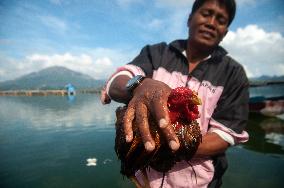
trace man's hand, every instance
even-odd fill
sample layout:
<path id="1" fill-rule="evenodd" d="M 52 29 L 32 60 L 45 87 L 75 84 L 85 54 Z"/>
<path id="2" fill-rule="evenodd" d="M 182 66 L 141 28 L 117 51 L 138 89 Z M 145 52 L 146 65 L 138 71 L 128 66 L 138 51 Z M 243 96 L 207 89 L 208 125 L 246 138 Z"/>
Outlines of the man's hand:
<path id="1" fill-rule="evenodd" d="M 149 120 L 149 114 L 153 115 L 152 116 L 157 122 L 169 144 L 170 148 L 174 151 L 178 150 L 180 145 L 177 137 L 170 123 L 167 104 L 168 97 L 172 89 L 169 86 L 162 82 L 146 78 L 133 92 L 133 96 L 128 105 L 128 107 L 124 117 L 124 128 L 127 142 L 131 142 L 133 139 L 133 133 L 132 124 L 135 123 L 139 130 L 146 150 L 150 152 L 155 149 L 155 143 L 150 133 Z"/>

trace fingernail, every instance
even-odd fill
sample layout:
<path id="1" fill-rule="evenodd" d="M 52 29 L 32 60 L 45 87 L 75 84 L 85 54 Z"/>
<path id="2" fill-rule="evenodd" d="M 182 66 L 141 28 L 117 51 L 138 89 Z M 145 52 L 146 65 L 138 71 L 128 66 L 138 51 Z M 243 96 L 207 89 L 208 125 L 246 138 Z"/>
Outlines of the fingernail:
<path id="1" fill-rule="evenodd" d="M 165 128 L 168 124 L 169 123 L 165 120 L 167 119 L 162 118 L 161 120 L 160 118 L 159 124 L 160 128 Z"/>
<path id="2" fill-rule="evenodd" d="M 150 143 L 152 142 L 146 142 L 145 145 L 145 149 L 148 151 L 153 151 L 154 150 L 154 146 Z"/>
<path id="3" fill-rule="evenodd" d="M 176 141 L 172 140 L 169 142 L 169 144 L 170 148 L 175 151 L 178 150 L 179 146 L 179 145 Z"/>
<path id="4" fill-rule="evenodd" d="M 132 140 L 132 135 L 126 135 L 126 142 L 131 142 Z"/>

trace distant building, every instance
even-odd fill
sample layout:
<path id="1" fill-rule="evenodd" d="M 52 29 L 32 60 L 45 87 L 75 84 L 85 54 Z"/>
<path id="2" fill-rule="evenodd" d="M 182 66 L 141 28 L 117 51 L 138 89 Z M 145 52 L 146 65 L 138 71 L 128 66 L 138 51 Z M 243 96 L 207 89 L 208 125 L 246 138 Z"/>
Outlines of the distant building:
<path id="1" fill-rule="evenodd" d="M 71 84 L 70 83 L 65 86 L 65 87 L 67 91 L 68 96 L 72 96 L 76 94 L 75 87 Z"/>

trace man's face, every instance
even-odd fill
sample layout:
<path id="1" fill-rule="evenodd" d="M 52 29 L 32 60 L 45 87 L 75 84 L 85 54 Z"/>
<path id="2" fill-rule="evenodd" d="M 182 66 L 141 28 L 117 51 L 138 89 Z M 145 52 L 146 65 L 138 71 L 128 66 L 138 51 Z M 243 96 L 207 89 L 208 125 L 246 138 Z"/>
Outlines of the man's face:
<path id="1" fill-rule="evenodd" d="M 228 24 L 229 16 L 225 6 L 219 4 L 217 0 L 208 0 L 190 17 L 188 21 L 189 33 L 189 37 L 192 42 L 200 47 L 205 48 L 212 48 L 218 45 L 226 34 L 228 29 Z"/>

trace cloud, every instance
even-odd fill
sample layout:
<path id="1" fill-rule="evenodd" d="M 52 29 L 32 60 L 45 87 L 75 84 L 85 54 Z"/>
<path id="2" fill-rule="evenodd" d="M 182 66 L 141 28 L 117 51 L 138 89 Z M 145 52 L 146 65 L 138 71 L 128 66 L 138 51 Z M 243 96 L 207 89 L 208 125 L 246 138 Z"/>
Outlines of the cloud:
<path id="1" fill-rule="evenodd" d="M 187 38 L 188 36 L 188 30 L 187 26 L 188 14 L 189 16 L 188 10 L 183 10 L 185 11 L 178 11 L 171 15 L 171 16 L 168 21 L 169 21 L 166 28 L 164 35 L 171 40 L 174 40 L 180 38 Z"/>
<path id="2" fill-rule="evenodd" d="M 67 31 L 68 27 L 67 23 L 61 19 L 58 18 L 53 16 L 39 16 L 40 19 L 43 24 L 51 29 L 56 32 L 63 33 L 65 33 Z"/>
<path id="3" fill-rule="evenodd" d="M 63 0 L 50 0 L 51 3 L 57 5 L 61 5 L 63 2 Z"/>
<path id="4" fill-rule="evenodd" d="M 154 0 L 156 1 L 156 5 L 159 7 L 169 7 L 176 8 L 187 7 L 191 7 L 194 1 L 195 0 Z M 246 5 L 251 5 L 256 3 L 258 1 L 254 0 L 236 0 L 237 5 L 241 5 L 239 6 Z"/>
<path id="5" fill-rule="evenodd" d="M 124 8 L 129 7 L 129 6 L 134 4 L 143 2 L 143 0 L 116 0 L 119 6 L 124 7 Z"/>
<path id="6" fill-rule="evenodd" d="M 185 7 L 191 7 L 194 1 L 195 0 L 156 0 L 156 5 L 159 7 L 174 7 L 178 8 Z"/>
<path id="7" fill-rule="evenodd" d="M 44 68 L 57 65 L 58 66 L 63 66 L 75 71 L 78 71 L 89 75 L 97 79 L 99 79 L 105 76 L 106 77 L 104 74 L 107 73 L 111 74 L 109 70 L 114 70 L 113 64 L 109 57 L 99 57 L 95 59 L 95 58 L 88 54 L 72 55 L 74 54 L 67 53 L 63 53 L 65 54 L 44 55 L 38 54 L 34 54 L 30 56 L 26 57 L 27 62 L 29 62 L 34 66 L 36 66 L 36 64 L 41 67 Z"/>
<path id="8" fill-rule="evenodd" d="M 159 8 L 163 7 L 172 8 L 176 8 L 180 9 L 181 8 L 185 8 L 189 10 L 188 8 L 190 8 L 195 0 L 154 0 L 155 5 Z M 144 1 L 142 0 L 117 0 L 117 2 L 120 6 L 125 7 L 127 7 L 136 3 L 141 3 Z M 254 0 L 237 0 L 237 5 L 241 5 L 239 6 L 246 5 L 251 5 L 256 3 L 258 1 Z M 56 1 L 60 1 L 58 0 L 53 0 Z"/>
<path id="9" fill-rule="evenodd" d="M 165 22 L 161 19 L 158 19 L 156 18 L 152 20 L 147 24 L 147 28 L 150 30 L 155 29 L 159 29 L 159 30 L 163 27 L 164 23 Z"/>
<path id="10" fill-rule="evenodd" d="M 177 10 L 179 11 L 173 10 L 166 11 L 166 14 L 156 15 L 155 16 L 151 15 L 147 15 L 140 18 L 141 17 L 137 18 L 133 23 L 137 26 L 135 27 L 140 27 L 143 31 L 144 32 L 139 32 L 141 38 L 142 38 L 151 43 L 163 41 L 165 41 L 169 42 L 176 39 L 182 38 L 186 38 L 188 29 L 186 24 L 187 22 L 189 12 L 188 9 L 183 7 Z"/>
<path id="11" fill-rule="evenodd" d="M 280 33 L 276 32 L 268 32 L 256 25 L 249 25 L 243 28 L 239 28 L 235 31 L 230 31 L 225 38 L 222 44 L 236 60 L 243 64 L 246 70 L 249 77 L 255 77 L 263 75 L 284 75 L 284 38 Z"/>
<path id="12" fill-rule="evenodd" d="M 246 5 L 251 5 L 256 3 L 258 1 L 254 0 L 236 0 L 237 5 L 241 5 L 239 6 Z"/>
<path id="13" fill-rule="evenodd" d="M 23 75 L 23 74 L 27 73 L 27 70 L 25 68 L 25 64 L 21 63 L 20 63 L 16 60 L 10 57 L 5 56 L 4 54 L 0 54 L 0 81 L 8 80 L 13 79 L 19 74 L 19 75 Z"/>
<path id="14" fill-rule="evenodd" d="M 0 81 L 8 80 L 13 79 L 20 76 L 52 66 L 63 66 L 75 71 L 87 74 L 96 79 L 105 79 L 114 72 L 117 67 L 122 65 L 130 61 L 134 57 L 134 53 L 130 50 L 121 50 L 102 48 L 96 48 L 94 49 L 89 49 L 84 52 L 79 54 L 75 54 L 70 52 L 59 54 L 50 54 L 52 55 L 35 53 L 28 55 L 22 59 L 15 59 L 7 57 L 3 54 L 0 54 Z"/>

